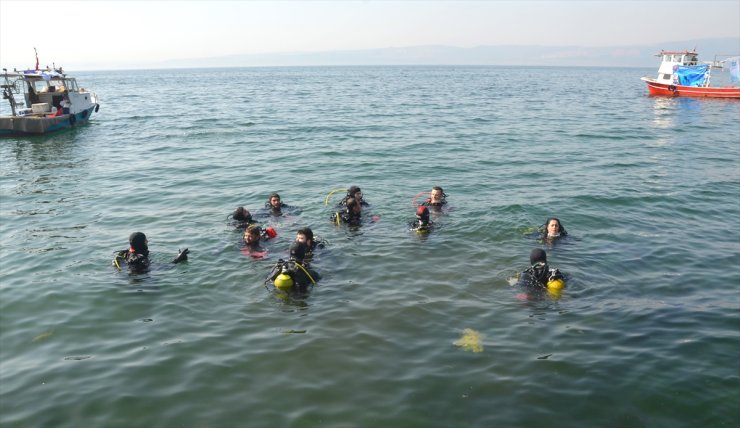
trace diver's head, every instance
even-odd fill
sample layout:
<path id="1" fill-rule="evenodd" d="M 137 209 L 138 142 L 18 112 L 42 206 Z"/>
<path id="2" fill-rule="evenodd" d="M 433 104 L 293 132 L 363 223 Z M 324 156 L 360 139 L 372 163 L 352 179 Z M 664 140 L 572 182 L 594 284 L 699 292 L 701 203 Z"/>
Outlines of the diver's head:
<path id="1" fill-rule="evenodd" d="M 559 219 L 554 217 L 550 217 L 545 224 L 545 229 L 546 236 L 551 237 L 556 237 L 562 234 L 564 234 L 565 230 L 562 225 Z"/>
<path id="2" fill-rule="evenodd" d="M 280 210 L 281 206 L 281 199 L 279 194 L 277 193 L 272 193 L 269 199 L 269 203 L 272 208 L 276 210 Z"/>
<path id="3" fill-rule="evenodd" d="M 296 236 L 296 241 L 304 244 L 309 247 L 313 244 L 313 233 L 310 227 L 305 227 L 298 230 Z"/>
<path id="4" fill-rule="evenodd" d="M 430 216 L 429 209 L 425 206 L 419 206 L 417 209 L 416 216 L 417 218 L 421 223 L 427 225 L 430 221 Z"/>
<path id="5" fill-rule="evenodd" d="M 243 238 L 244 238 L 244 242 L 248 245 L 255 245 L 260 242 L 262 230 L 258 225 L 253 224 L 248 227 L 245 231 Z"/>
<path id="6" fill-rule="evenodd" d="M 430 203 L 433 204 L 441 204 L 443 203 L 446 196 L 444 193 L 443 189 L 439 186 L 434 186 L 432 189 L 430 196 Z"/>
<path id="7" fill-rule="evenodd" d="M 236 221 L 245 222 L 251 222 L 252 218 L 251 213 L 242 206 L 241 206 L 236 209 L 232 215 L 232 219 Z"/>
<path id="8" fill-rule="evenodd" d="M 534 280 L 543 286 L 546 285 L 549 274 L 549 267 L 547 263 L 547 259 L 546 252 L 540 248 L 536 248 L 531 251 L 530 255 L 531 271 L 530 271 Z"/>
<path id="9" fill-rule="evenodd" d="M 305 257 L 307 250 L 306 244 L 299 242 L 294 242 L 290 248 L 290 259 L 295 261 L 299 263 L 302 263 Z"/>
<path id="10" fill-rule="evenodd" d="M 530 264 L 533 265 L 540 263 L 542 263 L 546 264 L 547 262 L 547 257 L 546 253 L 543 249 L 537 248 L 536 248 L 531 251 L 530 256 Z"/>
<path id="11" fill-rule="evenodd" d="M 130 235 L 129 239 L 130 247 L 130 252 L 147 255 L 148 253 L 148 241 L 145 234 L 141 232 L 135 232 Z"/>
<path id="12" fill-rule="evenodd" d="M 362 198 L 363 196 L 360 187 L 356 186 L 351 186 L 347 191 L 347 196 L 351 198 L 357 199 L 358 201 L 363 199 Z"/>

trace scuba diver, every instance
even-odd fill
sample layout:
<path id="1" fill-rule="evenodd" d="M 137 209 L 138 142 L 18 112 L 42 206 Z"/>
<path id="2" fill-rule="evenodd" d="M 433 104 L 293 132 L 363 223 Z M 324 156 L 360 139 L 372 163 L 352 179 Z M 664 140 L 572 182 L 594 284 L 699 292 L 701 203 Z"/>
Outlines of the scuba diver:
<path id="1" fill-rule="evenodd" d="M 353 199 L 357 201 L 360 205 L 366 207 L 370 205 L 363 199 L 363 195 L 360 187 L 356 186 L 351 186 L 347 191 L 346 196 L 341 200 L 337 206 L 337 208 L 341 208 L 342 206 L 346 206 L 349 201 Z"/>
<path id="2" fill-rule="evenodd" d="M 308 227 L 304 227 L 297 231 L 295 241 L 305 244 L 307 248 L 305 258 L 308 259 L 312 258 L 314 249 L 323 249 L 327 242 L 319 237 L 314 238 L 314 235 L 312 229 Z"/>
<path id="3" fill-rule="evenodd" d="M 559 219 L 554 217 L 552 217 L 547 219 L 546 223 L 539 229 L 542 234 L 541 239 L 550 240 L 558 238 L 567 236 L 568 234 Z"/>
<path id="4" fill-rule="evenodd" d="M 115 252 L 112 264 L 121 271 L 121 263 L 126 263 L 130 271 L 137 273 L 143 273 L 149 269 L 151 262 L 149 258 L 148 241 L 145 234 L 141 232 L 134 232 L 129 237 L 129 249 Z M 171 263 L 176 264 L 188 259 L 189 250 L 187 248 L 178 252 L 177 256 L 173 259 Z"/>
<path id="5" fill-rule="evenodd" d="M 430 193 L 430 197 L 420 205 L 430 207 L 440 208 L 447 204 L 446 195 L 443 190 L 440 186 L 434 186 Z"/>
<path id="6" fill-rule="evenodd" d="M 530 268 L 526 269 L 519 277 L 519 284 L 530 289 L 554 291 L 560 291 L 565 285 L 564 278 L 558 269 L 550 268 L 547 262 L 547 256 L 545 250 L 538 248 L 534 248 L 530 254 Z"/>
<path id="7" fill-rule="evenodd" d="M 259 226 L 255 224 L 250 224 L 244 232 L 243 239 L 244 246 L 242 249 L 242 254 L 256 258 L 261 258 L 268 254 L 266 250 L 260 246 L 261 239 L 268 240 L 277 237 L 277 233 L 272 227 L 268 227 L 264 230 Z"/>
<path id="8" fill-rule="evenodd" d="M 292 207 L 282 202 L 279 193 L 272 193 L 269 199 L 265 203 L 264 208 L 271 211 L 272 215 L 278 215 L 278 216 L 282 214 L 282 209 L 287 208 L 292 208 Z"/>
<path id="9" fill-rule="evenodd" d="M 290 257 L 286 262 L 280 258 L 269 274 L 265 282 L 272 281 L 276 288 L 282 291 L 296 290 L 302 292 L 307 290 L 310 285 L 314 285 L 321 277 L 315 270 L 311 269 L 305 261 L 307 250 L 306 244 L 298 242 L 294 242 L 290 248 Z"/>
<path id="10" fill-rule="evenodd" d="M 227 217 L 227 219 L 230 219 L 229 224 L 230 225 L 237 229 L 246 229 L 250 225 L 256 223 L 253 219 L 251 213 L 242 206 L 239 206 L 234 212 Z"/>
<path id="11" fill-rule="evenodd" d="M 342 222 L 351 226 L 359 226 L 362 222 L 362 203 L 353 198 L 345 198 L 343 202 L 343 207 L 340 203 L 337 207 L 339 210 L 329 219 L 333 222 L 338 225 Z"/>
<path id="12" fill-rule="evenodd" d="M 434 225 L 430 218 L 430 213 L 427 207 L 422 205 L 417 208 L 416 215 L 416 221 L 409 223 L 410 230 L 414 230 L 418 233 L 430 233 Z"/>

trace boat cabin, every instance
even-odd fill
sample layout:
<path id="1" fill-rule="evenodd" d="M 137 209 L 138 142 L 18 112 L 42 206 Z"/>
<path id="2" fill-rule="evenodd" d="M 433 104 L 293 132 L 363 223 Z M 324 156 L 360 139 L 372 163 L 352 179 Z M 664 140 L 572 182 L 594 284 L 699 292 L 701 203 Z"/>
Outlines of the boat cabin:
<path id="1" fill-rule="evenodd" d="M 51 107 L 62 108 L 62 104 L 67 97 L 69 92 L 78 92 L 77 84 L 75 79 L 62 77 L 54 77 L 48 80 L 40 79 L 26 79 L 25 101 L 27 106 L 32 106 L 36 104 L 47 104 Z"/>
<path id="2" fill-rule="evenodd" d="M 658 76 L 655 80 L 659 83 L 670 84 L 674 84 L 674 73 L 677 66 L 694 66 L 699 65 L 698 58 L 698 53 L 694 51 L 677 51 L 673 52 L 667 51 L 662 51 L 655 55 L 663 58 L 658 71 Z"/>
<path id="3" fill-rule="evenodd" d="M 10 103 L 13 116 L 35 115 L 53 113 L 59 110 L 64 110 L 64 113 L 77 113 L 88 106 L 92 99 L 91 94 L 83 88 L 79 88 L 75 78 L 68 77 L 59 70 L 52 71 L 30 70 L 22 73 L 4 73 L 5 83 L 3 87 L 4 96 Z M 23 94 L 22 101 L 13 96 Z"/>

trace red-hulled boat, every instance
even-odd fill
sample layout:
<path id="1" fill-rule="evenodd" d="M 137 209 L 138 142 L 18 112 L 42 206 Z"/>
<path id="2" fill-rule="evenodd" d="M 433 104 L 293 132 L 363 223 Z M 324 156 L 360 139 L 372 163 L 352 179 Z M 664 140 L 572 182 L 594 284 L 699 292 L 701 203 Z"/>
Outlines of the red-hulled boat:
<path id="1" fill-rule="evenodd" d="M 650 95 L 659 96 L 707 97 L 730 98 L 740 98 L 740 87 L 734 86 L 710 86 L 711 73 L 713 66 L 728 70 L 735 80 L 738 69 L 738 58 L 731 58 L 721 62 L 716 61 L 711 64 L 699 64 L 698 55 L 696 51 L 682 51 L 678 52 L 662 51 L 655 55 L 663 58 L 656 78 L 644 77 L 640 79 L 645 81 Z"/>

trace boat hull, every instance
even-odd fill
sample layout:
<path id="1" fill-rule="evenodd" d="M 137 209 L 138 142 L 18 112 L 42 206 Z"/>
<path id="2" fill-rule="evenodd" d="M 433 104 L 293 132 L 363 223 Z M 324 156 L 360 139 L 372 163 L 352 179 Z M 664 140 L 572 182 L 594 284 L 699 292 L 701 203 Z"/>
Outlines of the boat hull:
<path id="1" fill-rule="evenodd" d="M 51 133 L 84 124 L 88 121 L 98 106 L 94 105 L 86 109 L 75 114 L 65 114 L 58 117 L 16 116 L 8 116 L 0 117 L 0 137 L 7 136 L 40 135 Z"/>
<path id="2" fill-rule="evenodd" d="M 642 80 L 646 82 L 650 96 L 690 97 L 701 97 L 724 98 L 740 98 L 740 88 L 736 87 L 696 87 L 677 85 L 673 85 L 657 82 L 652 79 L 643 78 Z"/>

